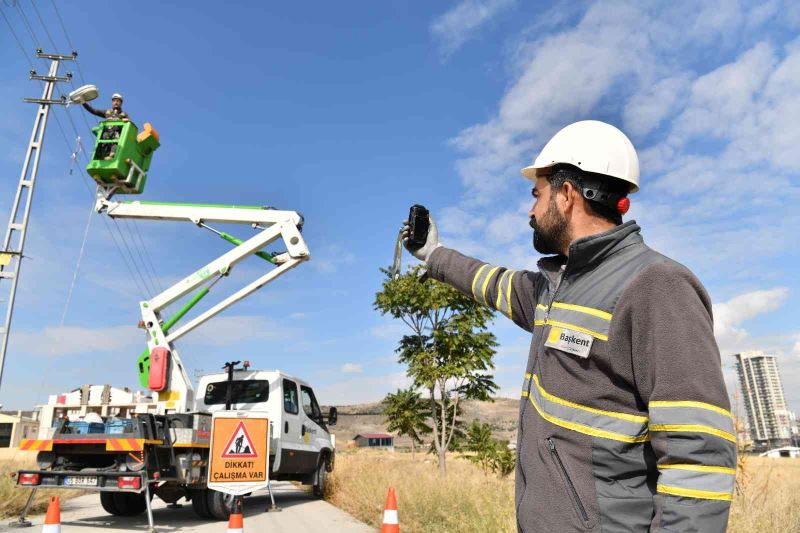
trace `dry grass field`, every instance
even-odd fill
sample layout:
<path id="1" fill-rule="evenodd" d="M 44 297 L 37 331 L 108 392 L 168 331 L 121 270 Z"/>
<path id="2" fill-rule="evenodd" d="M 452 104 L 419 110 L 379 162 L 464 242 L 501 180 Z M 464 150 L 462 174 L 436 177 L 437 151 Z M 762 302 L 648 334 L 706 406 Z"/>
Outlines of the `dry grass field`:
<path id="1" fill-rule="evenodd" d="M 491 474 L 485 476 L 481 470 L 465 459 L 447 458 L 448 478 L 443 482 L 439 480 L 437 467 L 430 455 L 418 453 L 414 461 L 409 453 L 395 453 L 364 450 L 349 450 L 342 453 L 337 451 L 335 469 L 330 478 L 328 501 L 368 524 L 380 528 L 388 486 L 394 486 L 397 493 L 401 529 L 405 532 L 443 533 L 448 532 L 489 532 L 516 531 L 513 500 L 514 486 L 512 478 L 500 479 Z"/>
<path id="2" fill-rule="evenodd" d="M 778 533 L 800 532 L 800 459 L 772 459 L 757 457 L 745 457 L 741 462 L 737 478 L 738 488 L 732 506 L 729 524 L 729 533 L 749 533 L 753 532 Z"/>
<path id="3" fill-rule="evenodd" d="M 487 477 L 479 468 L 466 460 L 453 457 L 448 459 L 448 478 L 441 483 L 432 455 L 418 454 L 414 461 L 410 454 L 359 450 L 349 450 L 337 453 L 336 468 L 330 479 L 328 500 L 364 522 L 379 528 L 388 486 L 394 486 L 397 492 L 400 523 L 404 532 L 514 532 L 513 477 L 499 479 L 490 473 Z M 737 480 L 739 487 L 734 500 L 728 528 L 728 533 L 779 533 L 800 532 L 800 460 L 747 458 Z"/>
<path id="4" fill-rule="evenodd" d="M 419 452 L 414 459 L 409 453 L 362 450 L 338 451 L 335 470 L 331 476 L 327 500 L 363 521 L 379 529 L 388 486 L 394 486 L 397 492 L 400 522 L 404 532 L 442 533 L 451 531 L 470 532 L 514 532 L 513 477 L 500 479 L 491 474 L 486 475 L 476 466 L 465 459 L 452 456 L 448 458 L 448 478 L 441 482 L 434 457 Z M 800 459 L 771 459 L 747 457 L 738 474 L 738 485 L 730 516 L 728 533 L 781 533 L 800 532 Z M 0 518 L 6 519 L 18 515 L 29 493 L 17 488 L 9 475 L 20 468 L 33 466 L 35 454 L 4 450 L 0 455 Z M 44 513 L 50 495 L 57 494 L 63 499 L 81 495 L 76 491 L 56 491 L 40 490 L 31 513 Z"/>
<path id="5" fill-rule="evenodd" d="M 10 476 L 18 470 L 25 468 L 35 468 L 35 452 L 22 452 L 15 449 L 3 449 L 0 455 L 0 518 L 6 519 L 18 516 L 24 505 L 29 495 L 29 490 L 16 488 L 15 480 Z M 58 495 L 62 501 L 82 494 L 81 491 L 38 490 L 29 514 L 45 513 L 51 495 Z"/>

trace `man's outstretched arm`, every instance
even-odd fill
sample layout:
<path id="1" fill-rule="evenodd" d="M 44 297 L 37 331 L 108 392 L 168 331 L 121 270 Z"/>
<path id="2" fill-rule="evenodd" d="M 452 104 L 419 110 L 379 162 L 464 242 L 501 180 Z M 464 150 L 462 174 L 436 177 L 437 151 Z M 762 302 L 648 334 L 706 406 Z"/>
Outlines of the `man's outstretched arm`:
<path id="1" fill-rule="evenodd" d="M 89 112 L 92 114 L 101 118 L 105 118 L 106 117 L 105 112 L 94 108 L 90 105 L 87 103 L 83 103 L 83 107 Z"/>
<path id="2" fill-rule="evenodd" d="M 532 331 L 534 324 L 534 312 L 537 301 L 536 283 L 542 275 L 526 271 L 516 271 L 482 262 L 441 246 L 433 252 L 427 264 L 431 278 L 447 283 L 481 303 L 499 311 L 527 331 Z"/>
<path id="3" fill-rule="evenodd" d="M 449 284 L 479 302 L 501 312 L 525 330 L 532 331 L 534 324 L 534 313 L 537 302 L 538 285 L 543 279 L 542 274 L 525 271 L 516 271 L 482 262 L 442 246 L 439 240 L 437 227 L 431 218 L 427 242 L 418 249 L 410 250 L 413 255 L 427 264 L 429 274 L 432 278 Z"/>

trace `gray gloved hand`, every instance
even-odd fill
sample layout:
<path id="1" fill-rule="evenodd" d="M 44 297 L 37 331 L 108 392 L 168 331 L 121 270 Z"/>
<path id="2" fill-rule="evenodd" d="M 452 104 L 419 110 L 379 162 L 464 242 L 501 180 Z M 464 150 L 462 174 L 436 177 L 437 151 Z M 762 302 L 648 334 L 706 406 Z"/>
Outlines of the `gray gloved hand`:
<path id="1" fill-rule="evenodd" d="M 422 261 L 427 263 L 430 256 L 434 250 L 442 245 L 439 240 L 438 230 L 432 217 L 429 214 L 429 221 L 430 223 L 426 241 L 424 245 L 417 247 L 413 247 L 409 246 L 408 238 L 410 229 L 408 220 L 403 221 L 403 225 L 401 231 L 402 241 L 404 246 L 413 256 Z"/>

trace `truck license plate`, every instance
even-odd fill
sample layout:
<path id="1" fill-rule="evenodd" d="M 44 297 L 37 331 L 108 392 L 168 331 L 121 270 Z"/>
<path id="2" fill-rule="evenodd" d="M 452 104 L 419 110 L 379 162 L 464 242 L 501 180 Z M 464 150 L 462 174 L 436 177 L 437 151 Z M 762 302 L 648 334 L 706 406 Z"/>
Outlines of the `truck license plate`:
<path id="1" fill-rule="evenodd" d="M 67 476 L 65 480 L 64 484 L 70 486 L 97 486 L 98 477 L 94 476 Z"/>

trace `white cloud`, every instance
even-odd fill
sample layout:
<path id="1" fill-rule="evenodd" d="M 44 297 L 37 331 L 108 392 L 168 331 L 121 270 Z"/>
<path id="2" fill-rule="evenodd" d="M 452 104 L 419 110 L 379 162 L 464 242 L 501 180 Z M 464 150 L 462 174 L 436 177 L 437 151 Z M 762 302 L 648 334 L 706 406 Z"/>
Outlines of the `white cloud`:
<path id="1" fill-rule="evenodd" d="M 504 212 L 493 218 L 489 223 L 486 228 L 487 237 L 496 245 L 504 244 L 518 240 L 524 235 L 530 234 L 531 230 L 526 215 L 515 212 Z"/>
<path id="2" fill-rule="evenodd" d="M 442 55 L 446 58 L 453 54 L 467 41 L 472 38 L 479 28 L 503 10 L 515 4 L 517 0 L 462 0 L 457 5 L 438 17 L 431 23 L 430 30 L 432 35 L 439 41 Z"/>
<path id="3" fill-rule="evenodd" d="M 338 245 L 331 244 L 323 246 L 313 252 L 311 264 L 318 272 L 328 274 L 337 272 L 340 267 L 354 263 L 356 259 L 355 254 Z"/>
<path id="4" fill-rule="evenodd" d="M 47 327 L 41 330 L 15 330 L 10 341 L 15 352 L 54 357 L 66 356 L 81 353 L 94 353 L 101 352 L 110 354 L 146 348 L 145 332 L 132 324 L 98 328 L 70 326 L 56 327 Z M 178 341 L 179 345 L 185 344 L 195 346 L 223 346 L 246 340 L 268 339 L 273 340 L 294 338 L 297 333 L 297 329 L 289 328 L 271 319 L 260 316 L 223 316 L 216 317 Z"/>
<path id="5" fill-rule="evenodd" d="M 675 144 L 681 144 L 700 134 L 718 137 L 728 137 L 735 132 L 733 125 L 741 126 L 742 118 L 753 113 L 756 107 L 755 100 L 766 82 L 776 63 L 775 53 L 771 45 L 763 41 L 743 54 L 736 60 L 698 78 L 692 85 L 688 106 L 676 121 L 671 141 Z"/>
<path id="6" fill-rule="evenodd" d="M 688 74 L 678 74 L 678 75 L 660 80 L 653 84 L 643 87 L 641 91 L 633 95 L 627 103 L 623 111 L 623 119 L 626 131 L 635 136 L 643 136 L 659 126 L 662 122 L 675 108 L 686 94 L 690 81 Z"/>
<path id="7" fill-rule="evenodd" d="M 410 334 L 411 330 L 404 324 L 398 320 L 385 324 L 375 326 L 370 329 L 370 334 L 375 337 L 382 339 L 399 340 L 404 335 Z"/>
<path id="8" fill-rule="evenodd" d="M 799 333 L 796 337 L 797 339 L 792 348 L 792 354 L 795 356 L 800 357 L 800 335 Z"/>
<path id="9" fill-rule="evenodd" d="M 143 348 L 147 346 L 144 332 L 136 327 L 132 326 L 115 326 L 99 328 L 65 326 L 61 327 L 48 327 L 38 331 L 24 330 L 16 330 L 9 340 L 14 352 L 38 356 L 58 357 L 84 353 L 104 352 L 111 356 L 116 353 L 129 352 L 137 347 Z"/>
<path id="10" fill-rule="evenodd" d="M 745 293 L 737 296 L 725 302 L 714 304 L 713 308 L 714 318 L 714 330 L 717 341 L 723 354 L 733 353 L 741 350 L 744 344 L 750 337 L 748 333 L 741 325 L 756 316 L 774 311 L 782 306 L 788 297 L 789 292 L 787 288 L 780 287 L 767 290 L 762 290 Z"/>
<path id="11" fill-rule="evenodd" d="M 457 163 L 457 168 L 468 191 L 467 195 L 489 204 L 501 187 L 506 185 L 509 176 L 517 176 L 524 156 L 528 159 L 532 158 L 536 149 L 550 136 L 573 119 L 585 118 L 613 86 L 633 72 L 643 75 L 656 63 L 648 46 L 647 33 L 629 32 L 630 28 L 646 22 L 647 17 L 634 3 L 593 3 L 581 22 L 573 29 L 558 34 L 546 35 L 530 43 L 523 44 L 518 55 L 523 66 L 500 101 L 496 115 L 486 122 L 464 129 L 451 143 L 467 155 Z"/>
<path id="12" fill-rule="evenodd" d="M 340 372 L 345 373 L 363 373 L 363 367 L 361 364 L 351 363 L 346 363 L 340 368 Z"/>
<path id="13" fill-rule="evenodd" d="M 441 233 L 462 237 L 467 235 L 484 227 L 486 223 L 486 218 L 469 209 L 458 207 L 447 207 L 437 214 L 436 222 L 437 226 Z"/>
<path id="14" fill-rule="evenodd" d="M 734 46 L 718 41 L 748 24 L 785 24 L 777 15 L 788 6 L 752 14 L 752 7 L 729 2 L 712 5 L 713 16 L 696 18 L 697 5 L 689 1 L 656 6 L 629 1 L 601 1 L 592 3 L 578 23 L 554 34 L 541 27 L 532 41 L 523 41 L 514 52 L 515 65 L 508 88 L 499 100 L 496 113 L 485 122 L 464 129 L 450 142 L 465 155 L 456 164 L 466 191 L 458 206 L 445 211 L 445 244 L 482 259 L 518 268 L 535 264 L 529 235 L 496 205 L 503 200 L 520 201 L 515 183 L 519 170 L 557 129 L 577 119 L 598 118 L 613 122 L 618 115 L 636 144 L 641 157 L 643 192 L 633 198 L 631 217 L 640 221 L 649 244 L 696 269 L 705 281 L 709 275 L 738 281 L 750 276 L 766 283 L 774 271 L 767 262 L 791 248 L 792 228 L 800 223 L 800 214 L 786 208 L 800 199 L 800 186 L 789 172 L 800 168 L 800 160 L 793 155 L 800 140 L 800 39 L 783 47 L 764 40 L 719 56 L 734 59 L 716 64 L 706 56 Z M 684 33 L 666 31 L 678 20 L 696 20 Z M 477 229 L 465 225 L 466 215 L 486 222 Z M 699 73 L 693 72 L 703 63 L 712 65 Z M 689 59 L 704 53 L 704 63 Z M 638 28 L 633 39 L 625 28 Z M 742 243 L 747 243 L 747 253 L 742 254 Z"/>
<path id="15" fill-rule="evenodd" d="M 412 384 L 412 380 L 403 372 L 397 372 L 379 376 L 361 377 L 325 384 L 315 387 L 318 396 L 326 405 L 346 405 L 381 401 L 389 392 L 393 392 L 400 388 L 406 388 Z"/>
<path id="16" fill-rule="evenodd" d="M 194 330 L 177 342 L 183 344 L 210 346 L 226 346 L 237 342 L 261 340 L 286 340 L 298 337 L 298 330 L 267 317 L 255 315 L 233 315 L 229 316 L 218 316 Z"/>

